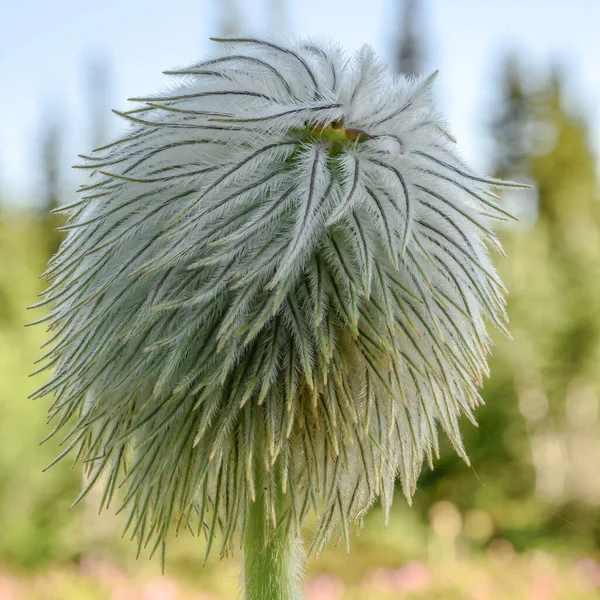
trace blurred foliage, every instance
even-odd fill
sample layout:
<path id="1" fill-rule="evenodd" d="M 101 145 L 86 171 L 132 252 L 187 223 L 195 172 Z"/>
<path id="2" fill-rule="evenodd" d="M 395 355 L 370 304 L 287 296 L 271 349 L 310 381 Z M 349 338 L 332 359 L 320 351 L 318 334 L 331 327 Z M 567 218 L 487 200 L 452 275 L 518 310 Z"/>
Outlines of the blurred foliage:
<path id="1" fill-rule="evenodd" d="M 529 182 L 535 187 L 527 194 L 503 193 L 509 209 L 521 218 L 521 223 L 506 223 L 501 232 L 508 258 L 497 263 L 510 294 L 508 308 L 514 342 L 495 335 L 497 346 L 491 364 L 491 378 L 484 388 L 486 407 L 478 411 L 479 429 L 463 428 L 473 470 L 466 470 L 450 452 L 446 454 L 434 472 L 424 475 L 416 501 L 423 511 L 432 499 L 450 499 L 463 509 L 475 506 L 491 512 L 497 532 L 522 549 L 546 543 L 568 543 L 573 548 L 597 548 L 600 543 L 600 428 L 598 419 L 600 378 L 600 208 L 596 162 L 587 137 L 588 125 L 575 107 L 565 105 L 566 77 L 556 69 L 547 75 L 525 71 L 513 56 L 506 60 L 501 83 L 502 96 L 498 113 L 490 127 L 495 146 L 493 171 L 500 176 Z"/>
<path id="2" fill-rule="evenodd" d="M 389 529 L 382 531 L 382 514 L 377 508 L 368 516 L 364 533 L 354 540 L 351 556 L 332 546 L 318 562 L 310 560 L 309 571 L 314 577 L 307 590 L 310 599 L 362 598 L 382 600 L 410 592 L 410 598 L 526 598 L 537 586 L 557 593 L 537 598 L 592 599 L 600 588 L 600 567 L 596 561 L 600 540 L 600 207 L 596 161 L 587 138 L 588 126 L 579 108 L 565 101 L 566 77 L 556 68 L 548 74 L 526 71 L 515 56 L 508 58 L 501 73 L 499 106 L 490 127 L 494 144 L 492 173 L 533 183 L 533 190 L 524 194 L 504 193 L 507 206 L 521 221 L 502 224 L 501 232 L 508 258 L 497 261 L 510 295 L 508 308 L 514 342 L 495 334 L 496 347 L 491 364 L 492 375 L 483 392 L 486 403 L 477 413 L 479 428 L 462 424 L 472 467 L 465 466 L 447 444 L 433 471 L 424 471 L 412 509 L 399 496 Z M 196 569 L 203 541 L 184 536 L 171 546 L 169 573 L 188 582 L 176 585 L 170 578 L 155 581 L 157 592 L 143 592 L 157 574 L 157 564 L 133 568 L 134 549 L 118 535 L 124 520 L 111 514 L 96 516 L 92 503 L 68 510 L 79 489 L 82 475 L 63 460 L 45 474 L 41 469 L 60 453 L 59 439 L 37 446 L 50 430 L 45 420 L 46 405 L 25 400 L 40 380 L 26 378 L 46 337 L 42 327 L 23 328 L 33 316 L 24 311 L 44 286 L 38 278 L 56 242 L 45 210 L 60 198 L 57 154 L 60 141 L 57 131 L 48 128 L 44 147 L 47 199 L 43 213 L 10 210 L 0 205 L 0 330 L 0 566 L 0 598 L 197 598 L 207 600 L 236 593 L 235 563 L 211 559 L 208 570 Z M 186 586 L 211 590 L 216 596 L 193 596 Z M 33 577 L 28 574 L 52 566 L 52 571 Z M 122 596 L 113 595 L 112 588 L 125 590 Z M 511 578 L 503 578 L 504 569 L 510 568 Z M 100 137 L 100 121 L 92 136 Z"/>

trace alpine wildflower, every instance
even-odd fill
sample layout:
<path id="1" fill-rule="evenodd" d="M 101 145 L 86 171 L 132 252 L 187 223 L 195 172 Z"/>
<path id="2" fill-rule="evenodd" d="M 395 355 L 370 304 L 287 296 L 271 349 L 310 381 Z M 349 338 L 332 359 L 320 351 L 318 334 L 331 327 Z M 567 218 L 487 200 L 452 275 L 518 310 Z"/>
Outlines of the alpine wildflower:
<path id="1" fill-rule="evenodd" d="M 417 79 L 390 75 L 367 45 L 349 59 L 336 45 L 303 40 L 292 44 L 252 37 L 222 38 L 216 57 L 172 72 L 179 83 L 164 93 L 132 99 L 137 108 L 118 114 L 132 124 L 126 136 L 81 158 L 90 177 L 77 201 L 58 210 L 68 216 L 67 236 L 45 273 L 49 286 L 38 305 L 51 308 L 44 318 L 53 334 L 40 371 L 52 367 L 52 377 L 33 396 L 52 394 L 53 433 L 65 432 L 65 449 L 57 460 L 71 453 L 86 466 L 88 481 L 77 502 L 97 483 L 103 486 L 101 508 L 108 506 L 118 487 L 129 516 L 126 526 L 141 547 L 163 548 L 169 530 L 184 526 L 207 536 L 207 556 L 219 531 L 221 556 L 229 554 L 240 538 L 246 548 L 246 598 L 297 598 L 298 540 L 309 512 L 319 518 L 309 550 L 319 552 L 332 535 L 346 540 L 378 497 L 388 518 L 396 479 L 410 503 L 423 462 L 438 456 L 438 427 L 444 429 L 458 454 L 468 463 L 457 423 L 462 414 L 473 422 L 490 347 L 487 321 L 506 333 L 505 292 L 487 250 L 503 251 L 489 223 L 509 218 L 494 190 L 522 185 L 477 175 L 460 157 L 442 116 L 432 105 L 430 94 L 435 75 Z"/>

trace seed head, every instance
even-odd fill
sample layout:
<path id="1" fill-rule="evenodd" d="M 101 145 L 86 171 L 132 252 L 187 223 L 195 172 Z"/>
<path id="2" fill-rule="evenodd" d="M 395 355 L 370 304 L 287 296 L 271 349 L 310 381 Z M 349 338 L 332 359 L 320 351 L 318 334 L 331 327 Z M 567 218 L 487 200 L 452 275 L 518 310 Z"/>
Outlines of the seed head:
<path id="1" fill-rule="evenodd" d="M 439 425 L 466 461 L 457 423 L 461 414 L 472 420 L 490 346 L 485 321 L 505 330 L 503 289 L 486 249 L 501 246 L 488 223 L 507 217 L 492 189 L 513 184 L 475 175 L 456 153 L 455 141 L 431 103 L 430 90 L 435 74 L 422 80 L 390 75 L 366 46 L 349 60 L 336 46 L 305 41 L 290 45 L 251 37 L 220 40 L 222 52 L 212 59 L 168 74 L 177 76 L 177 87 L 153 96 L 133 99 L 139 107 L 119 114 L 132 124 L 127 136 L 82 158 L 90 179 L 77 202 L 59 209 L 68 215 L 68 235 L 46 273 L 50 284 L 45 294 L 53 345 L 44 358 L 54 375 L 35 395 L 55 394 L 50 413 L 57 431 L 67 430 L 65 454 L 73 452 L 88 468 L 90 486 L 100 480 L 105 488 L 102 504 L 107 505 L 119 485 L 124 491 L 123 507 L 131 513 L 127 526 L 141 545 L 164 542 L 172 521 L 207 530 L 210 544 L 219 528 L 224 554 L 244 528 L 247 508 L 257 497 L 256 464 L 267 470 L 260 496 L 272 525 L 299 530 L 311 509 L 320 517 L 312 548 L 319 550 L 334 531 L 347 537 L 378 496 L 388 513 L 397 477 L 410 502 L 423 461 L 437 456 Z M 286 510 L 278 517 L 274 499 L 279 488 L 285 492 Z"/>

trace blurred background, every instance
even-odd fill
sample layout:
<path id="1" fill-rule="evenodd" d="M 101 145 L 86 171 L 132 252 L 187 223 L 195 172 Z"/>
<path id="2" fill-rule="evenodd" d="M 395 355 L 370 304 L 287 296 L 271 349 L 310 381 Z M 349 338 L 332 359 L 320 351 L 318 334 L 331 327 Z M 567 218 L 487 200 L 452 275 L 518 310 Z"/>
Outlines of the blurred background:
<path id="1" fill-rule="evenodd" d="M 168 83 L 161 70 L 190 63 L 211 52 L 208 35 L 250 30 L 331 37 L 350 50 L 371 43 L 391 69 L 414 75 L 440 69 L 436 95 L 465 156 L 478 170 L 534 184 L 528 193 L 505 194 L 506 207 L 521 220 L 500 230 L 509 259 L 498 259 L 498 267 L 510 291 L 509 306 L 514 342 L 495 335 L 496 347 L 476 429 L 466 422 L 462 426 L 472 468 L 459 461 L 447 442 L 434 471 L 424 470 L 412 509 L 399 496 L 388 528 L 384 530 L 380 509 L 373 509 L 349 556 L 341 547 L 331 547 L 317 560 L 309 560 L 306 587 L 307 600 L 465 599 L 470 600 L 585 600 L 600 597 L 600 207 L 598 150 L 600 146 L 599 2 L 580 0 L 203 0 L 80 2 L 31 0 L 3 6 L 0 27 L 0 452 L 0 600 L 223 600 L 237 596 L 239 556 L 221 561 L 214 557 L 202 568 L 203 541 L 186 536 L 173 541 L 165 577 L 157 560 L 136 559 L 134 545 L 119 537 L 124 517 L 97 513 L 94 498 L 70 512 L 82 475 L 65 460 L 44 474 L 41 469 L 59 453 L 55 442 L 37 446 L 50 429 L 45 423 L 46 399 L 37 404 L 26 399 L 40 381 L 26 378 L 45 338 L 43 328 L 22 328 L 31 316 L 24 311 L 44 285 L 37 277 L 61 240 L 54 228 L 61 223 L 47 211 L 73 198 L 78 182 L 70 168 L 79 153 L 106 143 L 123 128 L 109 108 L 124 109 L 127 97 L 155 91 Z"/>

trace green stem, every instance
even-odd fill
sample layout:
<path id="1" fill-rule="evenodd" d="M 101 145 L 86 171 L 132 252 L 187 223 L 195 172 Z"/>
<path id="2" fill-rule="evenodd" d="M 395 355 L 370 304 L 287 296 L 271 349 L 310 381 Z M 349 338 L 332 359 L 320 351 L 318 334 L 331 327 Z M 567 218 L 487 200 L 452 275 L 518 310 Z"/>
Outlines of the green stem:
<path id="1" fill-rule="evenodd" d="M 257 465 L 257 497 L 254 503 L 250 502 L 247 514 L 246 528 L 244 536 L 244 568 L 245 600 L 300 600 L 302 596 L 300 586 L 303 554 L 301 540 L 297 539 L 292 530 L 286 536 L 286 529 L 283 525 L 274 529 L 265 510 L 264 495 L 264 465 Z M 276 506 L 279 520 L 285 506 L 286 497 L 277 485 Z"/>

